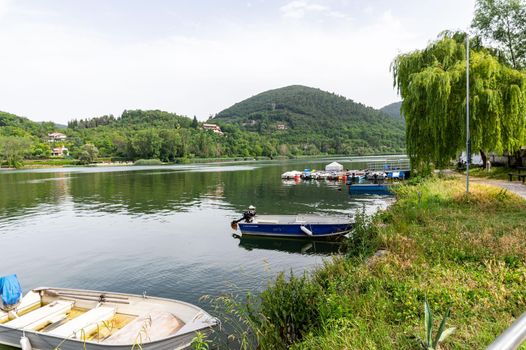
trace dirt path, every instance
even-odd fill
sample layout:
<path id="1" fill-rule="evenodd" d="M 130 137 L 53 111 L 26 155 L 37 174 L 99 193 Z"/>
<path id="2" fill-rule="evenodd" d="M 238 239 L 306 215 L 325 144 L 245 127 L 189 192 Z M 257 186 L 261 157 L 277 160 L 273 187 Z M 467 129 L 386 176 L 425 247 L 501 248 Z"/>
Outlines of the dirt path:
<path id="1" fill-rule="evenodd" d="M 522 182 L 516 181 L 511 182 L 504 180 L 498 180 L 482 178 L 474 177 L 470 177 L 470 183 L 480 183 L 494 186 L 502 188 L 514 193 L 523 198 L 526 199 L 526 185 L 522 184 Z M 442 173 L 453 176 L 465 178 L 465 175 L 449 170 L 447 170 Z"/>
<path id="2" fill-rule="evenodd" d="M 474 178 L 470 178 L 470 182 L 477 183 L 481 183 L 491 185 L 498 187 L 503 188 L 512 192 L 525 199 L 526 199 L 526 185 L 522 184 L 522 182 L 516 181 L 511 182 L 503 180 L 496 180 L 480 178 L 476 178 L 472 177 Z"/>

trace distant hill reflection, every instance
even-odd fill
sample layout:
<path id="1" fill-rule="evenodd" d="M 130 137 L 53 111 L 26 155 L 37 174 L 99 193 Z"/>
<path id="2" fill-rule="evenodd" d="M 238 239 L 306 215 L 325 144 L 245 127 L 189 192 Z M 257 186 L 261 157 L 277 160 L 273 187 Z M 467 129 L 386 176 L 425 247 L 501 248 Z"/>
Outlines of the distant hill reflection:
<path id="1" fill-rule="evenodd" d="M 0 173 L 0 213 L 6 217 L 14 217 L 29 212 L 38 212 L 44 210 L 42 205 L 52 205 L 57 211 L 69 204 L 75 212 L 92 211 L 135 215 L 178 212 L 184 212 L 205 204 L 240 213 L 250 204 L 255 205 L 259 213 L 272 214 L 352 212 L 366 204 L 375 204 L 376 199 L 350 199 L 342 183 L 301 183 L 293 185 L 280 181 L 280 174 L 292 165 L 275 163 L 270 165 L 250 166 L 243 165 L 237 166 L 229 165 L 219 166 L 201 165 L 144 169 L 137 170 L 133 167 L 123 168 L 118 171 L 103 170 L 98 172 L 90 168 L 86 171 L 76 171 L 57 169 L 53 172 L 49 171 Z M 296 169 L 303 165 L 295 164 Z M 305 164 L 312 167 L 312 163 Z"/>

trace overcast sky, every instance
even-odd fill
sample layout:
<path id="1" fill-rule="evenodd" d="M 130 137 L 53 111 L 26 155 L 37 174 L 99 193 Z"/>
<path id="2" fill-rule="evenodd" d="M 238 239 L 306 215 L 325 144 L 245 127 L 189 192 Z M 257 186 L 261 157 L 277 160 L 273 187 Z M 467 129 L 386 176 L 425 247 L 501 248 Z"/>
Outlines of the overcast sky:
<path id="1" fill-rule="evenodd" d="M 119 115 L 125 109 L 159 109 L 204 119 L 241 100 L 266 90 L 296 84 L 320 88 L 378 108 L 400 99 L 393 88 L 389 65 L 398 53 L 422 48 L 444 29 L 467 29 L 473 16 L 474 0 L 234 0 L 142 0 L 0 0 L 0 110 L 24 116 L 36 121 L 47 120 L 64 123 L 73 118 L 83 118 L 110 114 Z"/>

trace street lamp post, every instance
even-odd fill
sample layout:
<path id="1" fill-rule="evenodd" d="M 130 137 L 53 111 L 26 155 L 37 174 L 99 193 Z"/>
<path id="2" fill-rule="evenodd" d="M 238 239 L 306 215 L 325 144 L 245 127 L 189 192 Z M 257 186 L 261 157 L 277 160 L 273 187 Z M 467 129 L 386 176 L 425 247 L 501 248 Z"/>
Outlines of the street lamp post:
<path id="1" fill-rule="evenodd" d="M 466 192 L 469 193 L 469 178 L 470 156 L 471 151 L 470 142 L 469 116 L 470 98 L 470 87 L 469 76 L 470 68 L 469 70 L 470 52 L 470 44 L 469 33 L 466 37 Z"/>

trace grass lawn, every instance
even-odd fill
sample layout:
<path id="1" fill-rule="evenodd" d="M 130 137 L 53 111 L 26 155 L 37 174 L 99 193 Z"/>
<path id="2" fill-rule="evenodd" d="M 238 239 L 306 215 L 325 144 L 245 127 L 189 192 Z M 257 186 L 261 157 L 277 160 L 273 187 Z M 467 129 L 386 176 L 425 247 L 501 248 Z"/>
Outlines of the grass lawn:
<path id="1" fill-rule="evenodd" d="M 67 166 L 78 165 L 78 160 L 73 159 L 55 158 L 48 159 L 23 160 L 23 168 L 35 168 L 56 167 Z"/>
<path id="2" fill-rule="evenodd" d="M 418 337 L 424 337 L 424 303 L 426 297 L 436 317 L 435 328 L 446 309 L 451 308 L 451 316 L 446 325 L 457 327 L 456 332 L 442 345 L 440 349 L 484 349 L 517 317 L 526 311 L 526 201 L 506 191 L 474 183 L 471 194 L 466 196 L 463 180 L 434 178 L 415 185 L 403 185 L 397 192 L 398 201 L 387 211 L 376 215 L 372 224 L 361 230 L 355 242 L 361 245 L 359 249 L 351 249 L 348 256 L 331 259 L 310 276 L 279 277 L 276 282 L 261 294 L 252 299 L 241 314 L 253 336 L 263 349 L 277 349 L 289 347 L 295 349 L 418 349 Z M 386 255 L 370 257 L 379 248 L 387 251 Z"/>
<path id="3" fill-rule="evenodd" d="M 473 167 L 475 168 L 470 168 L 470 175 L 472 176 L 486 178 L 491 179 L 508 180 L 508 173 L 519 173 L 516 169 L 505 167 L 492 167 L 489 172 L 482 168 L 478 167 Z M 465 171 L 462 173 L 465 174 Z M 516 177 L 513 178 L 516 180 Z"/>

